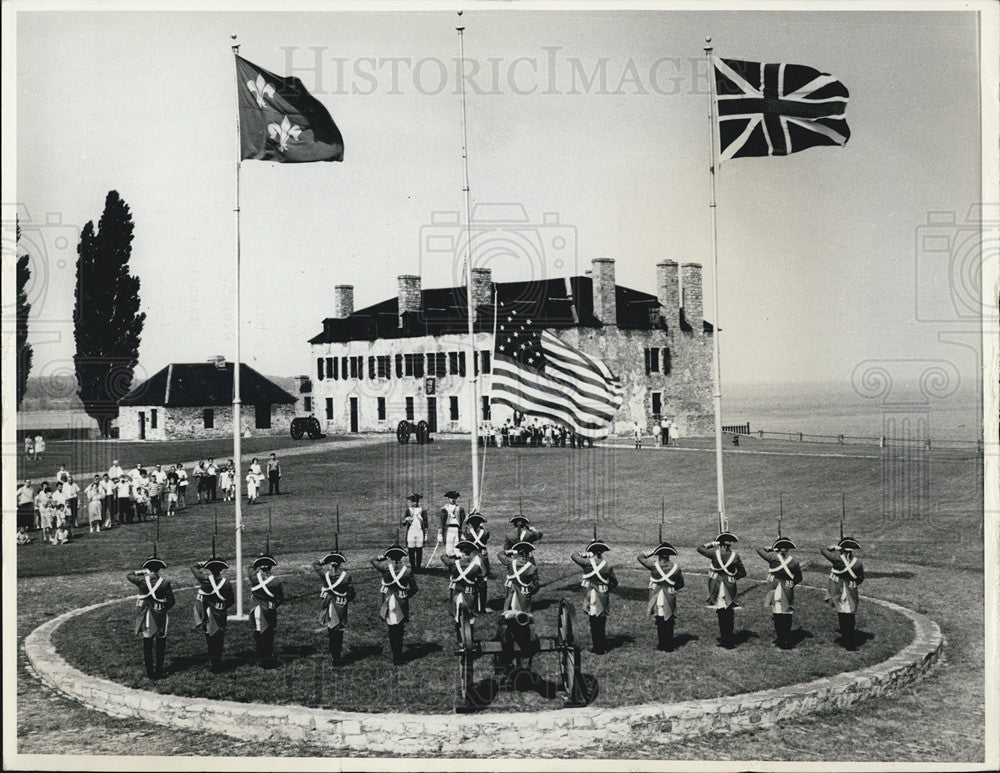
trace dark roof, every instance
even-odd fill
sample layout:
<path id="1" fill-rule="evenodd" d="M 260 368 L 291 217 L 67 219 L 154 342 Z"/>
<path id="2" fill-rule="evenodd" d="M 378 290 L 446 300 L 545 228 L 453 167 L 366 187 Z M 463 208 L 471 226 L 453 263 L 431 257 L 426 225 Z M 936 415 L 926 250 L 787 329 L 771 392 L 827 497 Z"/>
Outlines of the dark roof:
<path id="1" fill-rule="evenodd" d="M 144 406 L 148 405 L 185 407 L 220 406 L 233 404 L 233 364 L 227 361 L 224 368 L 218 368 L 214 362 L 198 363 L 177 363 L 168 365 L 134 388 L 118 404 L 124 406 Z M 240 366 L 240 395 L 242 404 L 290 404 L 296 402 L 296 398 L 244 363 Z"/>
<path id="2" fill-rule="evenodd" d="M 317 344 L 386 338 L 399 338 L 467 332 L 466 286 L 422 290 L 422 311 L 405 313 L 402 327 L 399 320 L 398 298 L 394 297 L 354 312 L 348 318 L 324 318 L 322 332 L 310 339 L 309 344 Z M 536 281 L 493 283 L 501 307 L 507 309 L 512 307 L 544 328 L 601 327 L 593 312 L 593 284 L 590 275 Z M 657 296 L 616 285 L 617 323 L 620 328 L 649 329 L 663 325 L 659 317 L 659 304 Z M 493 302 L 479 307 L 474 325 L 476 332 L 493 332 Z M 706 331 L 712 328 L 706 322 Z"/>

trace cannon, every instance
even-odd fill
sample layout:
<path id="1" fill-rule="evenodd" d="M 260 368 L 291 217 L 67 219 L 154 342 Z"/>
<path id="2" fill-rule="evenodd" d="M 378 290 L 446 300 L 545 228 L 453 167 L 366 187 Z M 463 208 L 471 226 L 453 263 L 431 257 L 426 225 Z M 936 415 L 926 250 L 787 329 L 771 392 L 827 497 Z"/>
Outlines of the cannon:
<path id="1" fill-rule="evenodd" d="M 318 439 L 323 437 L 322 429 L 318 420 L 313 416 L 306 416 L 304 417 L 297 417 L 292 420 L 290 428 L 291 437 L 295 440 L 300 440 L 306 433 L 310 439 Z"/>
<path id="2" fill-rule="evenodd" d="M 422 420 L 416 423 L 404 419 L 399 422 L 396 429 L 397 442 L 401 445 L 409 444 L 412 435 L 418 445 L 432 442 L 430 426 L 426 420 Z"/>
<path id="3" fill-rule="evenodd" d="M 541 653 L 554 652 L 559 656 L 560 683 L 564 707 L 579 707 L 588 705 L 597 694 L 596 680 L 584 680 L 581 670 L 581 650 L 574 642 L 573 625 L 573 604 L 563 599 L 558 605 L 556 636 L 538 636 L 535 630 L 533 615 L 523 612 L 505 612 L 498 618 L 496 638 L 483 641 L 475 639 L 468 609 L 463 606 L 459 612 L 461 642 L 455 652 L 458 659 L 458 693 L 455 704 L 455 712 L 464 713 L 482 708 L 475 691 L 474 669 L 476 660 L 485 655 L 492 655 L 495 675 L 499 681 L 509 681 L 514 677 L 525 673 L 534 678 L 533 659 Z"/>

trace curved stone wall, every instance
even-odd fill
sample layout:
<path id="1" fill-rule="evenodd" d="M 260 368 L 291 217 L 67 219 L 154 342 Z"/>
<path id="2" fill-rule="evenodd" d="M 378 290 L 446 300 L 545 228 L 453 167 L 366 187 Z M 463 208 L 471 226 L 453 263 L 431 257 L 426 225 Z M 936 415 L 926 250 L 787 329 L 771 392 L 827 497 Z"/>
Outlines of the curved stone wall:
<path id="1" fill-rule="evenodd" d="M 732 733 L 771 725 L 819 711 L 846 707 L 859 701 L 882 695 L 919 678 L 939 661 L 944 641 L 939 626 L 924 615 L 887 601 L 864 597 L 868 601 L 904 615 L 914 624 L 914 639 L 904 650 L 877 665 L 800 684 L 721 698 L 670 704 L 650 704 L 604 709 L 597 706 L 516 714 L 516 730 L 510 713 L 420 715 L 396 713 L 368 714 L 295 706 L 211 700 L 128 689 L 120 684 L 86 674 L 70 666 L 56 651 L 51 636 L 61 625 L 75 617 L 121 600 L 114 600 L 71 611 L 40 625 L 25 638 L 24 649 L 36 676 L 49 687 L 92 708 L 114 716 L 135 718 L 170 726 L 219 733 L 250 741 L 307 742 L 340 753 L 353 750 L 410 755 L 421 753 L 503 755 L 514 748 L 522 755 L 538 751 L 579 753 L 587 747 L 635 736 L 655 739 L 657 743 L 708 733 Z"/>

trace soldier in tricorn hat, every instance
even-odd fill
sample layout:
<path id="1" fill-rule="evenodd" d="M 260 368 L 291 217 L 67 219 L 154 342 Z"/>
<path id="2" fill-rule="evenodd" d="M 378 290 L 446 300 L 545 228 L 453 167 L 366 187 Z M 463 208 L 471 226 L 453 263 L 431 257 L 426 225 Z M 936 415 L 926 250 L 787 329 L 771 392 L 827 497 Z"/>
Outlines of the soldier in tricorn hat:
<path id="1" fill-rule="evenodd" d="M 355 592 L 350 574 L 341 567 L 347 560 L 339 550 L 334 550 L 311 565 L 323 581 L 320 593 L 322 606 L 320 616 L 320 622 L 327 627 L 328 649 L 334 664 L 338 666 L 342 664 L 342 654 L 343 640 L 348 618 L 349 603 L 355 599 Z"/>
<path id="2" fill-rule="evenodd" d="M 765 598 L 764 607 L 771 610 L 775 634 L 775 644 L 782 649 L 789 649 L 793 647 L 791 639 L 794 587 L 802 581 L 802 572 L 798 559 L 789 555 L 789 551 L 795 549 L 794 543 L 788 537 L 778 537 L 770 549 L 758 548 L 756 553 L 769 564 L 768 579 L 771 591 Z"/>
<path id="3" fill-rule="evenodd" d="M 864 570 L 860 559 L 854 556 L 854 551 L 860 551 L 861 547 L 858 541 L 850 537 L 843 537 L 837 545 L 832 545 L 821 549 L 821 553 L 832 565 L 825 599 L 838 613 L 841 644 L 848 650 L 853 651 L 857 648 L 856 627 L 856 613 L 859 601 L 858 587 L 864 580 Z"/>
<path id="4" fill-rule="evenodd" d="M 510 551 L 518 542 L 527 542 L 534 545 L 541 540 L 543 536 L 542 532 L 531 527 L 529 519 L 522 515 L 516 515 L 509 520 L 514 529 L 505 540 L 505 550 Z"/>
<path id="5" fill-rule="evenodd" d="M 610 591 L 618 586 L 618 581 L 613 568 L 603 556 L 610 550 L 607 544 L 595 538 L 586 548 L 584 552 L 579 554 L 571 554 L 570 559 L 584 570 L 581 586 L 585 589 L 584 610 L 589 619 L 592 642 L 592 653 L 601 654 L 607 651 L 606 626 L 609 611 Z"/>
<path id="6" fill-rule="evenodd" d="M 175 598 L 170 581 L 158 574 L 166 568 L 165 562 L 156 556 L 155 554 L 144 562 L 140 570 L 129 572 L 125 578 L 139 589 L 139 596 L 136 605 L 139 611 L 135 626 L 135 634 L 142 637 L 144 660 L 147 676 L 151 679 L 158 679 L 162 677 L 166 648 L 166 640 L 169 623 L 169 611 L 175 604 Z"/>
<path id="7" fill-rule="evenodd" d="M 463 607 L 468 611 L 471 625 L 475 625 L 475 614 L 478 608 L 479 587 L 483 576 L 482 566 L 476 554 L 476 546 L 470 540 L 461 540 L 455 545 L 459 555 L 455 557 L 442 554 L 441 559 L 450 572 L 449 594 L 450 598 L 450 611 L 455 625 L 458 642 L 462 644 L 462 633 L 460 625 L 460 614 Z"/>
<path id="8" fill-rule="evenodd" d="M 246 567 L 253 605 L 250 612 L 250 620 L 252 627 L 259 665 L 263 668 L 272 667 L 275 663 L 273 658 L 274 640 L 277 622 L 277 609 L 284 601 L 283 585 L 272 572 L 277 563 L 267 550 L 254 560 L 251 566 Z"/>
<path id="9" fill-rule="evenodd" d="M 209 560 L 192 565 L 191 570 L 199 585 L 194 605 L 194 615 L 195 627 L 201 629 L 205 634 L 209 659 L 212 672 L 217 673 L 221 672 L 225 633 L 228 622 L 228 611 L 235 603 L 235 594 L 231 584 L 222 574 L 230 567 L 224 560 L 213 555 Z"/>
<path id="10" fill-rule="evenodd" d="M 697 548 L 698 552 L 709 559 L 711 563 L 708 585 L 709 590 L 708 607 L 716 609 L 720 633 L 719 646 L 728 649 L 735 647 L 734 634 L 734 611 L 739 605 L 737 601 L 737 581 L 746 576 L 746 571 L 739 556 L 731 546 L 739 539 L 729 531 L 721 531 L 714 541 L 703 544 Z"/>
<path id="11" fill-rule="evenodd" d="M 503 612 L 531 612 L 532 599 L 541 586 L 537 568 L 530 557 L 534 547 L 531 542 L 523 541 L 512 545 L 508 551 L 498 552 L 497 556 L 501 563 L 508 568 L 505 583 L 507 590 Z"/>
<path id="12" fill-rule="evenodd" d="M 676 614 L 676 592 L 684 587 L 685 582 L 680 567 L 672 558 L 677 552 L 669 542 L 662 542 L 648 554 L 637 556 L 638 562 L 650 571 L 649 596 L 647 611 L 656 624 L 658 637 L 658 651 L 673 652 L 674 631 Z"/>
<path id="13" fill-rule="evenodd" d="M 379 572 L 382 578 L 380 591 L 383 597 L 380 609 L 380 615 L 387 625 L 393 664 L 398 665 L 403 664 L 403 641 L 405 624 L 409 619 L 409 603 L 419 590 L 411 568 L 401 563 L 407 552 L 397 545 L 393 545 L 385 550 L 382 555 L 370 560 L 370 564 Z"/>
<path id="14" fill-rule="evenodd" d="M 480 512 L 474 512 L 468 516 L 462 531 L 462 538 L 472 543 L 475 547 L 474 554 L 478 559 L 482 569 L 478 591 L 477 611 L 486 613 L 488 598 L 488 581 L 493 575 L 490 564 L 487 544 L 491 533 L 485 528 L 486 519 Z"/>
<path id="15" fill-rule="evenodd" d="M 410 567 L 416 573 L 421 569 L 423 548 L 426 538 L 426 534 L 429 524 L 427 510 L 420 506 L 421 494 L 413 493 L 407 497 L 408 506 L 404 512 L 402 522 L 406 527 L 406 540 Z"/>
<path id="16" fill-rule="evenodd" d="M 447 501 L 440 511 L 440 526 L 437 539 L 439 543 L 444 539 L 444 554 L 453 557 L 456 553 L 456 545 L 460 538 L 461 530 L 466 517 L 466 510 L 459 506 L 457 501 L 460 496 L 459 492 L 455 490 L 449 490 L 443 495 Z"/>

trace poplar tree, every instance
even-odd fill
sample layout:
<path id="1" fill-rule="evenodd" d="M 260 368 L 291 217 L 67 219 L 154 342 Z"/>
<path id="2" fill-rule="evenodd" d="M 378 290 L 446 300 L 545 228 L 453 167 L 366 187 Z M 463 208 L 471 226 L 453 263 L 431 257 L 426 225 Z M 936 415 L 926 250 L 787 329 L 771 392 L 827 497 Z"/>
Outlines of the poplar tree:
<path id="1" fill-rule="evenodd" d="M 30 256 L 25 254 L 17 257 L 16 272 L 17 289 L 16 302 L 16 407 L 19 408 L 26 392 L 28 377 L 31 369 L 33 354 L 33 347 L 27 342 L 28 330 L 28 318 L 30 313 L 31 305 L 28 301 L 26 288 L 31 275 L 29 264 Z M 20 243 L 21 230 L 18 223 L 16 227 L 16 242 Z"/>

